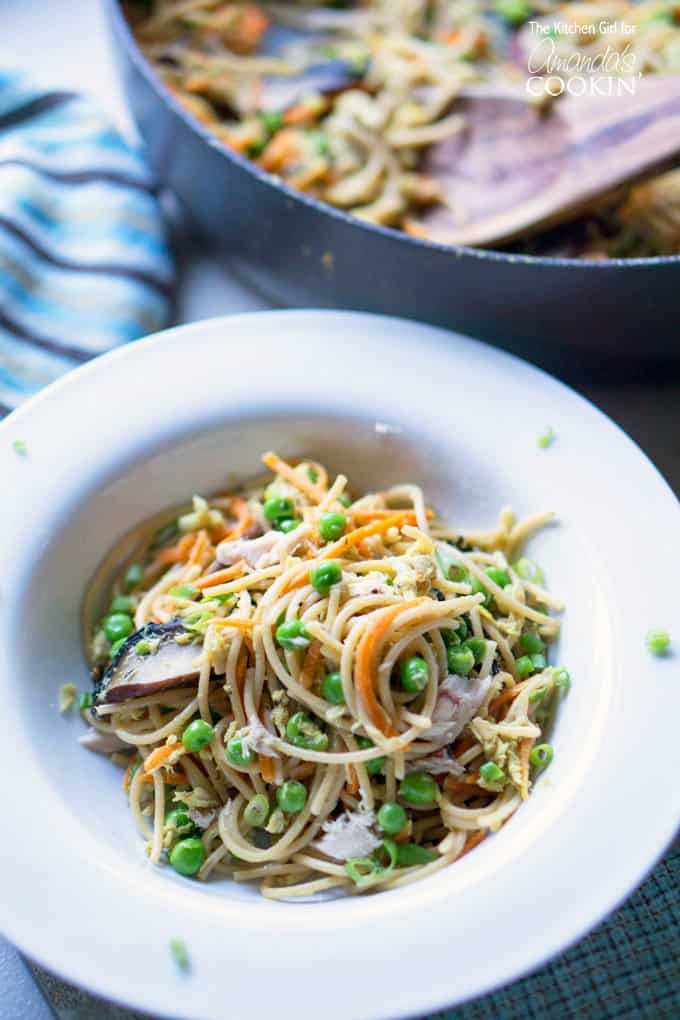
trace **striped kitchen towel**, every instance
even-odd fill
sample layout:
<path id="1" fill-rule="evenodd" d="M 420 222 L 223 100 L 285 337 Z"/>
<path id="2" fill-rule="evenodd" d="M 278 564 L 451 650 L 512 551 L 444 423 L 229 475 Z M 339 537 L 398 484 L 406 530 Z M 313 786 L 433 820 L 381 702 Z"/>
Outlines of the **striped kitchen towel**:
<path id="1" fill-rule="evenodd" d="M 133 340 L 161 328 L 168 321 L 173 280 L 173 267 L 160 208 L 152 177 L 140 151 L 127 142 L 90 100 L 74 93 L 45 88 L 30 75 L 0 70 L 0 417 L 62 373 L 122 342 Z"/>

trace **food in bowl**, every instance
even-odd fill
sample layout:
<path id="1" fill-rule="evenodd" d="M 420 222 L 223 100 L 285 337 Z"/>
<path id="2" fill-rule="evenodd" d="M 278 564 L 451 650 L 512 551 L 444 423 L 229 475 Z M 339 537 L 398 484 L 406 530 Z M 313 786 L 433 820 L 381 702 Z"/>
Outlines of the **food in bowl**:
<path id="1" fill-rule="evenodd" d="M 551 762 L 554 749 L 544 739 L 560 694 L 570 685 L 567 671 L 548 666 L 547 646 L 559 633 L 559 602 L 545 590 L 542 569 L 520 553 L 528 536 L 553 518 L 545 512 L 518 523 L 507 509 L 492 533 L 464 533 L 437 517 L 417 485 L 405 484 L 362 495 L 350 493 L 344 474 L 331 479 L 323 465 L 310 460 L 290 463 L 271 452 L 262 457 L 271 474 L 237 491 L 203 499 L 139 532 L 137 546 L 104 593 L 107 610 L 89 637 L 95 688 L 82 707 L 90 729 L 82 741 L 125 767 L 124 787 L 149 859 L 198 880 L 223 873 L 237 881 L 255 881 L 268 898 L 285 899 L 331 890 L 365 892 L 408 884 L 453 863 L 506 822 L 529 796 L 533 775 Z"/>
<path id="2" fill-rule="evenodd" d="M 680 29 L 676 5 L 658 0 L 558 3 L 553 0 L 458 0 L 402 2 L 387 0 L 318 4 L 301 2 L 289 4 L 230 3 L 223 0 L 128 0 L 124 7 L 141 48 L 164 83 L 191 114 L 223 142 L 287 184 L 365 220 L 428 237 L 420 210 L 447 201 L 442 183 L 427 170 L 427 155 L 433 146 L 465 131 L 465 113 L 460 113 L 461 90 L 471 83 L 518 84 L 526 77 L 529 55 L 538 37 L 529 23 L 540 19 L 559 66 L 575 72 L 588 59 L 597 71 L 605 57 L 611 73 L 623 73 L 629 65 L 642 74 L 680 70 Z M 668 167 L 605 199 L 579 221 L 509 245 L 511 250 L 591 258 L 666 255 L 680 252 L 680 171 Z M 547 92 L 535 100 L 543 106 L 551 101 Z M 273 46 L 283 30 L 283 42 Z"/>

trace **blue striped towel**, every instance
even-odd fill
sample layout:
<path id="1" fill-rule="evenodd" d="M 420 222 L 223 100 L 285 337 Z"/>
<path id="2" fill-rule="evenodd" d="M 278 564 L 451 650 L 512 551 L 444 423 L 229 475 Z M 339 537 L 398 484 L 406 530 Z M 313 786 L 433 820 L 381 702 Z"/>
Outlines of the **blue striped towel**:
<path id="1" fill-rule="evenodd" d="M 154 184 L 141 152 L 127 142 L 90 100 L 76 94 L 42 87 L 32 76 L 0 70 L 0 417 L 16 407 L 21 401 L 74 366 L 122 342 L 129 341 L 161 328 L 168 321 L 174 274 L 162 216 Z"/>

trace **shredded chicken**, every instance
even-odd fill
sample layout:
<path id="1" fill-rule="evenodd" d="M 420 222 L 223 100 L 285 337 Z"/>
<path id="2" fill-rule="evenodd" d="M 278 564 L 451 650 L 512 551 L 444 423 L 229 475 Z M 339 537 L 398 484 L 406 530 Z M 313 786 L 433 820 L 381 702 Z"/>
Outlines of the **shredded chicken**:
<path id="1" fill-rule="evenodd" d="M 387 583 L 387 578 L 384 572 L 378 571 L 370 571 L 370 572 L 353 580 L 348 580 L 347 587 L 348 594 L 352 597 L 358 597 L 377 594 L 389 594 L 394 591 L 393 587 Z"/>
<path id="2" fill-rule="evenodd" d="M 283 561 L 309 533 L 309 525 L 303 523 L 287 534 L 271 530 L 257 538 L 251 539 L 241 538 L 223 541 L 218 546 L 216 552 L 217 559 L 221 564 L 229 566 L 241 560 L 253 569 L 261 569 Z"/>
<path id="3" fill-rule="evenodd" d="M 439 775 L 450 774 L 455 776 L 459 776 L 465 774 L 465 768 L 454 758 L 448 755 L 440 753 L 406 762 L 406 772 L 423 771 L 435 775 Z"/>
<path id="4" fill-rule="evenodd" d="M 217 811 L 215 808 L 209 809 L 190 808 L 188 812 L 189 817 L 194 824 L 201 830 L 206 830 L 213 822 L 217 816 Z"/>
<path id="5" fill-rule="evenodd" d="M 450 744 L 460 734 L 464 727 L 474 716 L 485 697 L 493 680 L 490 676 L 479 678 L 464 677 L 451 673 L 438 689 L 437 699 L 432 715 L 432 726 L 422 734 L 424 739 Z"/>
<path id="6" fill-rule="evenodd" d="M 382 844 L 381 840 L 371 831 L 375 821 L 375 815 L 371 812 L 347 812 L 336 819 L 325 823 L 323 827 L 324 836 L 314 842 L 314 846 L 328 856 L 338 860 L 346 860 L 356 857 L 365 857 Z"/>
<path id="7" fill-rule="evenodd" d="M 272 746 L 275 735 L 270 732 L 256 715 L 252 714 L 248 719 L 249 730 L 247 734 L 243 739 L 245 743 L 257 753 L 267 757 L 278 758 L 279 756 Z"/>

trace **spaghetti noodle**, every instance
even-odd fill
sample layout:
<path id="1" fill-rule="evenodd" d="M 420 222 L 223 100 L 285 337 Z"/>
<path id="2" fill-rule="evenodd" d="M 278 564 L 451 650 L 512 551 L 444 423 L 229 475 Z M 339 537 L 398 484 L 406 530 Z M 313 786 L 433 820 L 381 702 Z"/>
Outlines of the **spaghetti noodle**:
<path id="1" fill-rule="evenodd" d="M 235 493 L 194 500 L 192 507 L 143 537 L 134 563 L 123 564 L 109 593 L 110 610 L 91 635 L 95 685 L 92 703 L 83 713 L 92 728 L 85 742 L 126 766 L 124 783 L 132 814 L 151 861 L 201 879 L 223 874 L 238 882 L 258 882 L 265 897 L 281 899 L 330 890 L 363 891 L 398 887 L 449 865 L 501 826 L 530 794 L 533 766 L 542 767 L 546 752 L 538 746 L 568 675 L 546 664 L 546 645 L 558 634 L 559 622 L 547 607 L 561 607 L 544 589 L 541 568 L 518 555 L 518 545 L 553 516 L 541 513 L 518 526 L 507 509 L 493 533 L 463 534 L 434 515 L 417 485 L 405 485 L 353 498 L 343 474 L 330 481 L 324 466 L 310 461 L 287 463 L 271 452 L 262 458 L 274 475 Z"/>

